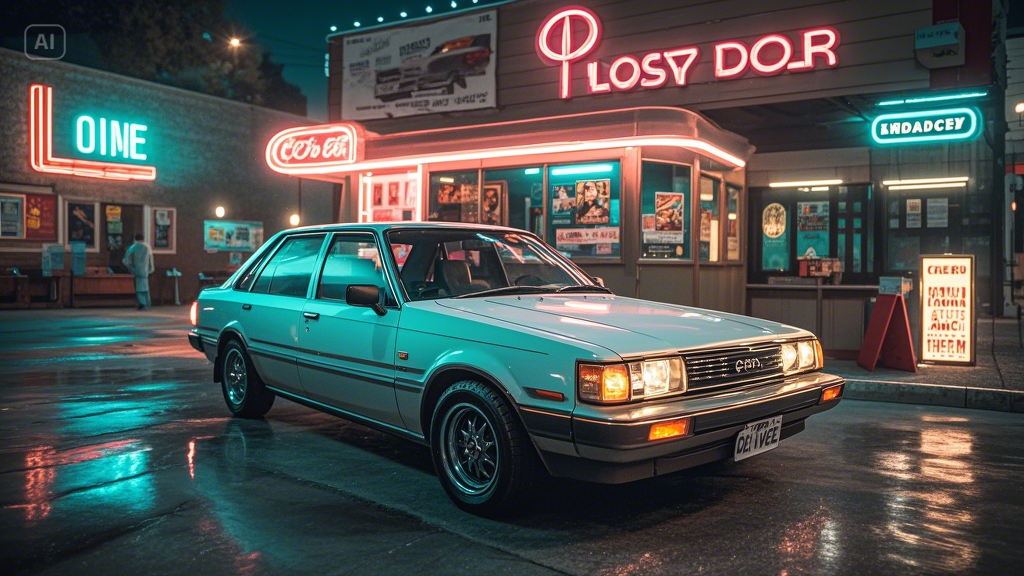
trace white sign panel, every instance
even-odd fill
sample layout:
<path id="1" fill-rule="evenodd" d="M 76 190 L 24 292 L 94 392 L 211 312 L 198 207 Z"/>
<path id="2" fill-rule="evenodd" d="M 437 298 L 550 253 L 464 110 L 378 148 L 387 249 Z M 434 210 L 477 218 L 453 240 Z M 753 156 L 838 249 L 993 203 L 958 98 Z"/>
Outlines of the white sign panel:
<path id="1" fill-rule="evenodd" d="M 921 318 L 921 357 L 923 361 L 942 363 L 973 364 L 975 339 L 974 328 L 974 256 L 921 256 L 922 309 Z"/>
<path id="2" fill-rule="evenodd" d="M 347 120 L 361 120 L 496 107 L 496 70 L 497 11 L 487 11 L 419 26 L 389 29 L 345 38 L 343 60 L 342 117 Z"/>

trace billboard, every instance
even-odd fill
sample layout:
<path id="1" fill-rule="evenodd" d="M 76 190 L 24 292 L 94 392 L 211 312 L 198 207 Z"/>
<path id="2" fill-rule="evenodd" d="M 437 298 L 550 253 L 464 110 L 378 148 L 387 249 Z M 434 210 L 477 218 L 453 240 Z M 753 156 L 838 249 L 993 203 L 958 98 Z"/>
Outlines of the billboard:
<path id="1" fill-rule="evenodd" d="M 342 117 L 347 120 L 362 120 L 496 107 L 496 70 L 497 11 L 479 12 L 423 25 L 388 29 L 344 38 L 342 94 Z"/>

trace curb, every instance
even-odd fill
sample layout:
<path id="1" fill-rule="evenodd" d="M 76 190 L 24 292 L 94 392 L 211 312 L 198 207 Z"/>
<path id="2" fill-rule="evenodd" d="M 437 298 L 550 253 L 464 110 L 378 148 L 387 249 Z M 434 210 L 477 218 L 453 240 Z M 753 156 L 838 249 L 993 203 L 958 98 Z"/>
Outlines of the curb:
<path id="1" fill-rule="evenodd" d="M 1024 413 L 1024 391 L 925 384 L 918 384 L 883 382 L 847 378 L 846 386 L 843 395 L 845 399 L 889 402 L 976 409 L 1018 413 Z"/>

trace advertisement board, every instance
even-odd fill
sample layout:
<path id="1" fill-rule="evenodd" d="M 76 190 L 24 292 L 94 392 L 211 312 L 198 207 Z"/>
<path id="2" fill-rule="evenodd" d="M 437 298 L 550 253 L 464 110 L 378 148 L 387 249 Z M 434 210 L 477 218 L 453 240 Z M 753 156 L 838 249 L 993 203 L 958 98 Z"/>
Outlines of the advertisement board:
<path id="1" fill-rule="evenodd" d="M 489 11 L 469 14 L 459 17 L 422 25 L 383 30 L 344 38 L 342 101 L 342 117 L 348 120 L 360 120 L 496 107 L 496 80 L 497 12 Z"/>
<path id="2" fill-rule="evenodd" d="M 256 251 L 263 243 L 264 230 L 262 222 L 243 221 L 205 220 L 204 225 L 204 248 L 208 251 L 228 250 L 233 251 Z"/>
<path id="3" fill-rule="evenodd" d="M 975 329 L 974 284 L 974 255 L 969 255 L 920 256 L 921 286 L 921 361 L 945 364 L 975 364 L 976 333 Z"/>

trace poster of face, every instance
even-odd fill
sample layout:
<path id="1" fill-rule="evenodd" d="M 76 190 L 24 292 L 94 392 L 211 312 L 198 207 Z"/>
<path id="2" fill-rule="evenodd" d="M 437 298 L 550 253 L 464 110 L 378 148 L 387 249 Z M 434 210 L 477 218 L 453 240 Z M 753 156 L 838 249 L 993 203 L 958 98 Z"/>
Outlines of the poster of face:
<path id="1" fill-rule="evenodd" d="M 68 202 L 67 207 L 67 238 L 69 242 L 84 242 L 87 247 L 94 247 L 96 244 L 96 229 L 97 225 L 96 214 L 96 206 L 92 203 L 84 203 Z"/>
<path id="2" fill-rule="evenodd" d="M 373 183 L 372 207 L 379 207 L 383 205 L 383 183 L 379 182 Z"/>
<path id="3" fill-rule="evenodd" d="M 575 224 L 608 224 L 610 220 L 610 180 L 582 180 L 576 182 L 576 193 Z"/>
<path id="4" fill-rule="evenodd" d="M 396 181 L 388 182 L 388 197 L 387 204 L 390 206 L 398 206 L 400 203 L 400 182 Z"/>
<path id="5" fill-rule="evenodd" d="M 570 224 L 574 223 L 573 216 L 576 203 L 576 193 L 574 187 L 567 185 L 557 185 L 552 186 L 551 199 L 552 204 L 550 217 L 552 224 Z"/>
<path id="6" fill-rule="evenodd" d="M 504 218 L 506 198 L 506 182 L 489 182 L 484 184 L 483 192 L 481 202 L 481 223 L 495 225 L 504 225 Z"/>

